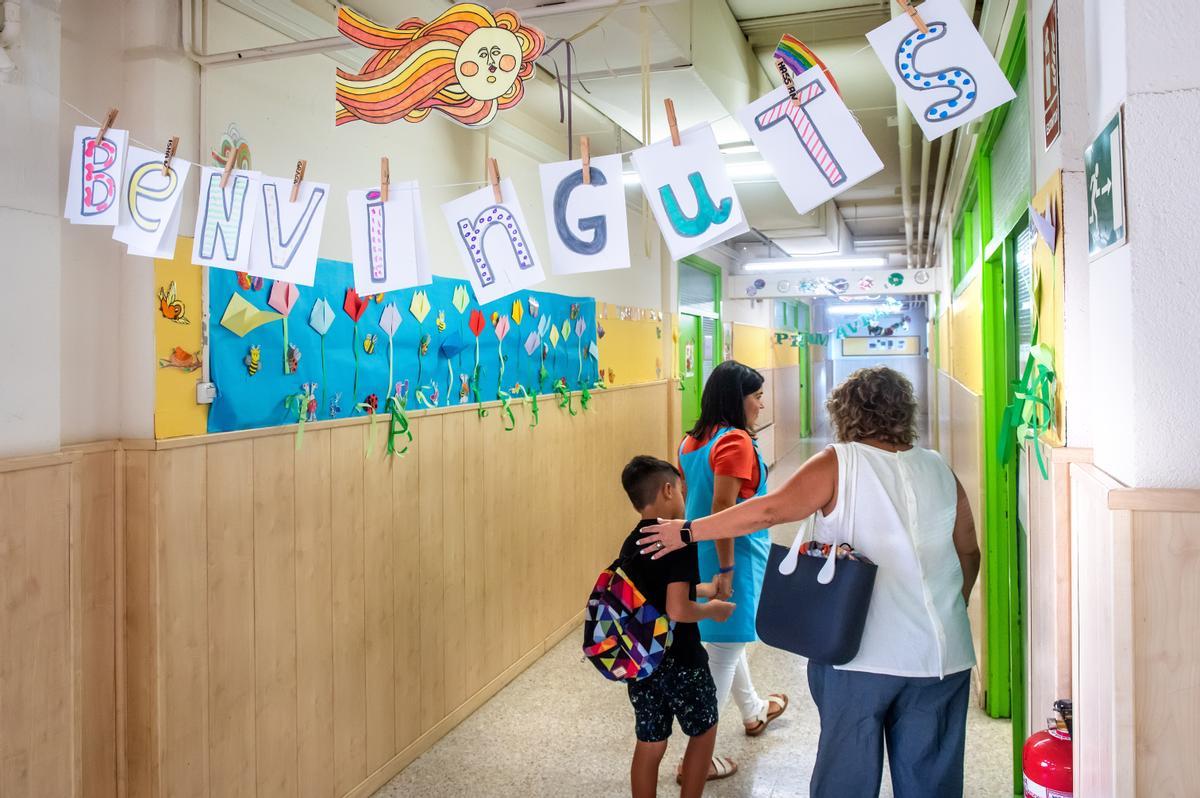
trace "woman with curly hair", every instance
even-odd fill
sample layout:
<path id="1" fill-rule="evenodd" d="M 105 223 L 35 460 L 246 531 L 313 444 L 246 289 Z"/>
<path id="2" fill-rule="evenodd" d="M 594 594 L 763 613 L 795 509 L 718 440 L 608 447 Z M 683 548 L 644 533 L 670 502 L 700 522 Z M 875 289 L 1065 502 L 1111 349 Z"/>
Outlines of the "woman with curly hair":
<path id="1" fill-rule="evenodd" d="M 658 557 L 698 541 L 737 537 L 816 514 L 815 539 L 834 544 L 836 529 L 851 530 L 854 548 L 877 564 L 878 571 L 860 648 L 855 658 L 841 667 L 808 663 L 808 685 L 820 713 L 821 735 L 810 787 L 813 798 L 862 798 L 879 794 L 885 743 L 896 796 L 934 795 L 944 798 L 961 795 L 970 673 L 975 662 L 966 604 L 979 572 L 980 558 L 971 511 L 961 484 L 937 452 L 915 447 L 917 406 L 909 380 L 889 367 L 859 369 L 832 392 L 826 404 L 838 442 L 811 458 L 781 488 L 710 516 L 686 522 L 675 520 L 644 528 L 643 552 Z"/>

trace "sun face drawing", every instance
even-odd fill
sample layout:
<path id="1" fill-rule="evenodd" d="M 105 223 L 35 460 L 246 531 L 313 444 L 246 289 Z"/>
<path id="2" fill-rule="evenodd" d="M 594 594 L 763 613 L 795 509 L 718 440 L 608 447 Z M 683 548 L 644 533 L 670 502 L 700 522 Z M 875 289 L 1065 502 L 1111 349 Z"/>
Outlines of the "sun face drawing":
<path id="1" fill-rule="evenodd" d="M 523 96 L 523 81 L 533 75 L 534 63 L 544 49 L 545 39 L 540 30 L 522 24 L 514 11 L 495 12 L 473 3 L 460 3 L 428 23 L 412 17 L 395 28 L 382 27 L 342 5 L 339 9 L 339 31 L 351 41 L 376 51 L 356 74 L 339 68 L 336 91 L 339 108 L 335 121 L 339 125 L 358 120 L 380 124 L 401 120 L 419 123 L 435 109 L 466 127 L 481 127 L 492 122 L 498 112 L 516 105 Z"/>

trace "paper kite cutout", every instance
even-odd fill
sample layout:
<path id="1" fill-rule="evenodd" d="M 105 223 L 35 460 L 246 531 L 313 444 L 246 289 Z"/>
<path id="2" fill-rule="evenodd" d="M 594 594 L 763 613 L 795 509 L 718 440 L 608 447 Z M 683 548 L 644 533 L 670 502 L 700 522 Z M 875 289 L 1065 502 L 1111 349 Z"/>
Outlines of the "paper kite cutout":
<path id="1" fill-rule="evenodd" d="M 571 335 L 571 327 L 569 321 L 564 320 L 561 331 L 563 340 L 565 341 L 570 339 Z"/>
<path id="2" fill-rule="evenodd" d="M 551 326 L 550 333 L 549 335 L 552 347 L 557 347 L 560 339 L 560 334 L 557 326 Z M 564 328 L 570 329 L 567 326 L 567 322 L 564 322 Z"/>
<path id="3" fill-rule="evenodd" d="M 390 303 L 383 310 L 379 323 L 381 328 L 388 337 L 392 338 L 402 322 L 402 318 L 394 303 Z"/>
<path id="4" fill-rule="evenodd" d="M 490 125 L 499 111 L 514 107 L 524 95 L 523 81 L 533 77 L 535 63 L 546 45 L 542 31 L 522 24 L 517 14 L 509 9 L 494 13 L 475 3 L 461 3 L 451 7 L 429 23 L 411 17 L 393 28 L 380 25 L 342 5 L 338 11 L 338 31 L 351 42 L 375 51 L 357 72 L 337 69 L 336 98 L 339 106 L 335 119 L 337 126 L 358 120 L 380 125 L 402 119 L 412 123 L 422 122 L 435 109 L 468 129 Z"/>
<path id="5" fill-rule="evenodd" d="M 580 337 L 584 335 L 587 326 L 585 321 L 581 318 L 576 322 L 575 331 L 576 335 Z"/>
<path id="6" fill-rule="evenodd" d="M 1049 246 L 1052 251 L 1056 248 L 1057 230 L 1055 209 L 1052 202 L 1047 209 L 1047 213 L 1043 216 L 1030 203 L 1029 210 L 1030 216 L 1038 236 Z"/>
<path id="7" fill-rule="evenodd" d="M 453 292 L 452 304 L 461 315 L 470 303 L 470 297 L 465 285 L 458 285 Z"/>
<path id="8" fill-rule="evenodd" d="M 455 357 L 467 348 L 468 345 L 457 332 L 453 332 L 444 338 L 439 348 L 440 355 L 450 360 Z"/>
<path id="9" fill-rule="evenodd" d="M 309 318 L 309 325 L 320 335 L 324 336 L 332 324 L 335 318 L 335 314 L 328 302 L 323 298 L 318 298 L 315 302 Z"/>
<path id="10" fill-rule="evenodd" d="M 412 298 L 409 309 L 413 316 L 417 319 L 418 323 L 422 323 L 427 316 L 431 308 L 426 291 L 416 291 Z"/>
<path id="11" fill-rule="evenodd" d="M 531 357 L 541 344 L 541 340 L 536 331 L 530 333 L 524 344 L 524 348 L 528 356 L 529 354 Z"/>
<path id="12" fill-rule="evenodd" d="M 589 344 L 588 350 L 588 354 L 594 359 L 599 360 L 599 349 L 597 343 L 594 341 Z"/>
<path id="13" fill-rule="evenodd" d="M 553 321 L 548 315 L 540 318 L 537 327 L 538 335 L 544 338 L 548 335 L 551 326 L 553 326 Z"/>
<path id="14" fill-rule="evenodd" d="M 241 337 L 260 326 L 283 318 L 282 314 L 257 308 L 238 293 L 233 293 L 220 322 L 222 326 Z"/>
<path id="15" fill-rule="evenodd" d="M 497 319 L 494 326 L 495 335 L 501 342 L 508 333 L 510 329 L 510 324 L 508 316 L 502 316 Z"/>

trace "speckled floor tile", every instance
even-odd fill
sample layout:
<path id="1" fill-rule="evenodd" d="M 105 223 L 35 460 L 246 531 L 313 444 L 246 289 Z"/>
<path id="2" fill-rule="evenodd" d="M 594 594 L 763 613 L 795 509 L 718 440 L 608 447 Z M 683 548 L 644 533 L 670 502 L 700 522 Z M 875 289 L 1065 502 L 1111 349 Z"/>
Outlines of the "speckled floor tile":
<path id="1" fill-rule="evenodd" d="M 628 768 L 634 742 L 632 712 L 622 686 L 604 681 L 580 656 L 576 637 L 572 634 L 375 794 L 375 798 L 574 798 L 628 795 Z M 738 761 L 741 770 L 730 779 L 710 784 L 704 793 L 711 798 L 805 798 L 818 738 L 817 712 L 808 694 L 803 659 L 766 646 L 754 645 L 750 655 L 754 681 L 760 693 L 787 692 L 792 702 L 787 712 L 760 738 L 746 738 L 735 713 L 728 713 L 719 731 L 717 751 Z M 1012 796 L 1010 723 L 991 719 L 973 706 L 968 721 L 965 795 L 971 798 Z M 676 730 L 660 775 L 660 796 L 678 795 L 673 772 L 686 741 Z M 771 484 L 784 480 L 815 447 L 804 447 L 779 463 L 772 473 Z M 790 541 L 794 528 L 773 530 L 780 541 Z M 893 796 L 886 772 L 880 796 Z"/>

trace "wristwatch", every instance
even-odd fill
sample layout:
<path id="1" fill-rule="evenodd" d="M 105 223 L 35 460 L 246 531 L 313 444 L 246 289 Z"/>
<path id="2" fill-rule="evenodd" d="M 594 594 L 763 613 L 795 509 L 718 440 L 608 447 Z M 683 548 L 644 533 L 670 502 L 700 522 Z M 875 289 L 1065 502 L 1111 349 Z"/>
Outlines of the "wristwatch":
<path id="1" fill-rule="evenodd" d="M 680 535 L 683 543 L 690 546 L 693 542 L 693 538 L 691 529 L 692 521 L 687 519 L 683 524 Z"/>

